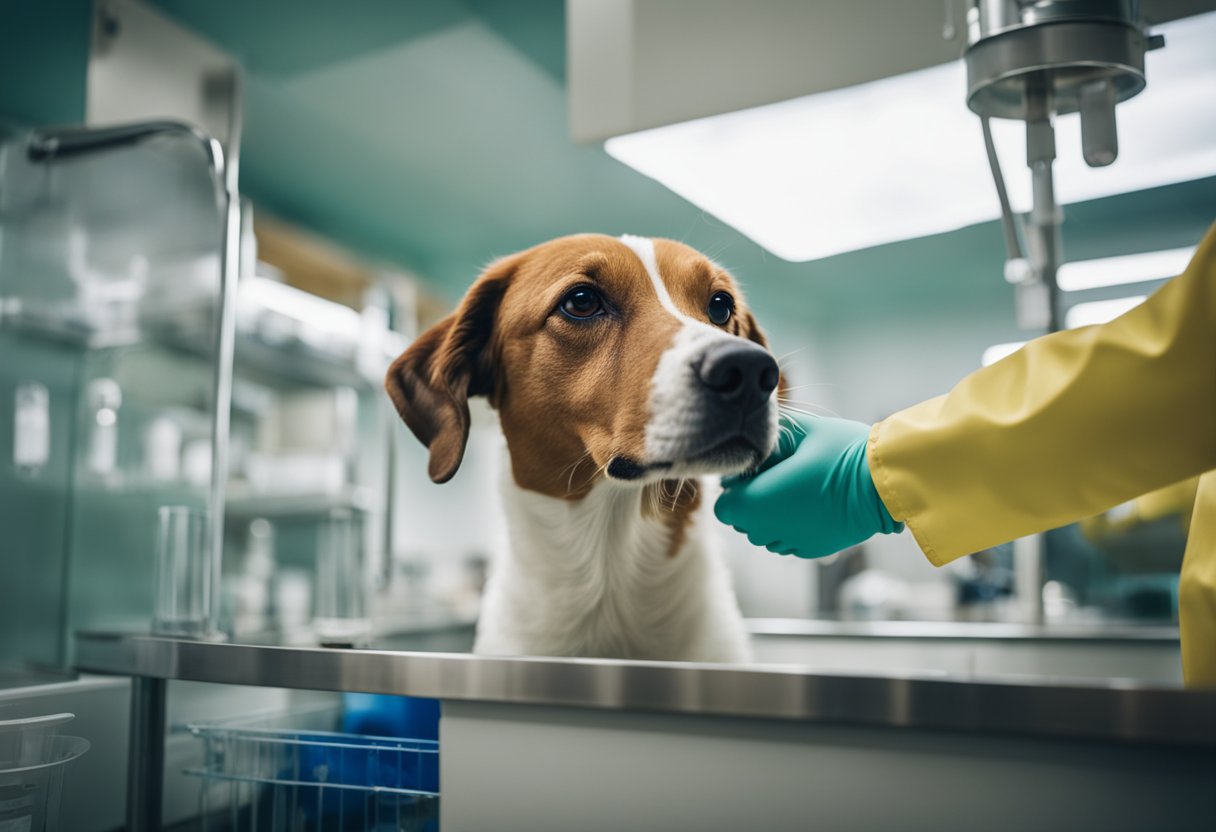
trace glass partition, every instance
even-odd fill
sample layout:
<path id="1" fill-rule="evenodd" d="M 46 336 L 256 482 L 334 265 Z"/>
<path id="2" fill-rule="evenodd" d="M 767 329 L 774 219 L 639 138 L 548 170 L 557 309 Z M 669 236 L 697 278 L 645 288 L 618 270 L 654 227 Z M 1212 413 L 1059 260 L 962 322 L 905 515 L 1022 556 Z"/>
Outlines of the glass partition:
<path id="1" fill-rule="evenodd" d="M 77 629 L 147 624 L 151 616 L 157 509 L 168 504 L 208 509 L 215 380 L 215 332 L 221 268 L 223 192 L 205 147 L 194 134 L 180 131 L 39 160 L 30 150 L 30 133 L 9 129 L 0 145 L 0 530 L 0 662 L 11 667 L 62 666 L 69 660 L 67 635 Z"/>

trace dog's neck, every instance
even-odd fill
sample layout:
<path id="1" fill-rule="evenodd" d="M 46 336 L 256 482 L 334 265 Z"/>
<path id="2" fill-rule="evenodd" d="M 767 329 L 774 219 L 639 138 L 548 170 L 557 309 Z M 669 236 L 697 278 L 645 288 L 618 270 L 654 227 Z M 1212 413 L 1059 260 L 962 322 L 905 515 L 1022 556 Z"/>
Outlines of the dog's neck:
<path id="1" fill-rule="evenodd" d="M 610 481 L 601 474 L 594 483 L 582 486 L 578 497 L 557 497 L 522 486 L 513 476 L 504 484 L 503 497 L 512 532 L 513 543 L 527 544 L 514 547 L 521 559 L 544 558 L 546 569 L 551 569 L 555 556 L 566 553 L 561 559 L 577 569 L 576 561 L 593 558 L 593 549 L 603 546 L 620 551 L 611 561 L 620 565 L 625 560 L 661 560 L 675 558 L 686 541 L 693 518 L 701 500 L 699 480 L 668 480 L 642 485 Z"/>
<path id="2" fill-rule="evenodd" d="M 701 600 L 689 599 L 689 589 L 704 587 L 712 567 L 704 556 L 693 523 L 700 499 L 698 482 L 664 483 L 643 486 L 599 480 L 579 499 L 560 499 L 523 488 L 508 474 L 502 491 L 510 538 L 509 560 L 495 575 L 496 604 L 511 612 L 493 617 L 510 623 L 513 633 L 488 633 L 487 638 L 506 637 L 509 643 L 528 644 L 531 651 L 557 655 L 624 656 L 639 658 L 666 658 L 687 653 L 688 646 L 669 643 L 677 634 L 700 633 L 704 628 L 691 624 L 706 612 Z"/>

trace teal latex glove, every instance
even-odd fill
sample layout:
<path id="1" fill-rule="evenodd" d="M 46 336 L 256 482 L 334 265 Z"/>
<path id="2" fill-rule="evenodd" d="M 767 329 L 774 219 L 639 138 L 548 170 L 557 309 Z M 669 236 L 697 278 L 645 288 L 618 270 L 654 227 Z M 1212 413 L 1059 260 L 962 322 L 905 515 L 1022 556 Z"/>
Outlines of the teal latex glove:
<path id="1" fill-rule="evenodd" d="M 714 507 L 718 519 L 745 534 L 752 543 L 782 555 L 793 554 L 801 558 L 824 557 L 864 541 L 877 533 L 901 532 L 904 524 L 895 522 L 879 496 L 872 479 L 866 453 L 869 425 L 830 417 L 800 416 L 793 418 L 782 416 L 781 437 L 777 449 L 754 475 L 723 479 L 724 491 Z"/>

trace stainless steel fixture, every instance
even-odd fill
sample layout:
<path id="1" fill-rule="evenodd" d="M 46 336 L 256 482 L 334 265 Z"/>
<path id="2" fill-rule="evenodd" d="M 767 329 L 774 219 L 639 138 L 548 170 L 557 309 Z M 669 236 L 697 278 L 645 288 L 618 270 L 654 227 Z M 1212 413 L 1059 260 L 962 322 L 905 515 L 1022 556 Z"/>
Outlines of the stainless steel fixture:
<path id="1" fill-rule="evenodd" d="M 1138 0 L 972 0 L 967 15 L 967 106 L 980 117 L 987 154 L 999 200 L 1007 252 L 1005 278 L 1015 286 L 1018 324 L 1022 329 L 1056 331 L 1062 328 L 1057 272 L 1061 262 L 1061 212 L 1056 197 L 1053 164 L 1056 157 L 1055 120 L 1058 115 L 1080 112 L 1083 158 L 1092 168 L 1110 165 L 1118 155 L 1115 107 L 1145 88 L 1145 52 L 1165 45 L 1163 36 L 1151 36 L 1141 19 Z M 1032 175 L 1032 208 L 1022 224 L 1014 217 L 988 121 L 992 118 L 1014 119 L 1026 122 L 1026 159 Z M 1015 579 L 1027 621 L 1043 621 L 1044 544 L 1038 535 L 1015 541 Z"/>
<path id="2" fill-rule="evenodd" d="M 968 45 L 964 55 L 967 71 L 967 106 L 982 119 L 986 146 L 1001 204 L 1008 254 L 1006 277 L 1018 287 L 1019 321 L 1024 328 L 1060 329 L 1055 273 L 1060 263 L 1060 214 L 1055 195 L 1053 165 L 1056 155 L 1054 120 L 1059 115 L 1080 112 L 1084 158 L 1091 167 L 1110 165 L 1118 155 L 1115 105 L 1138 94 L 1146 86 L 1144 53 L 1164 45 L 1163 37 L 1149 35 L 1140 19 L 1138 0 L 973 0 L 968 12 Z M 1033 205 L 1025 229 L 1025 255 L 1006 193 L 988 122 L 991 117 L 1026 121 L 1027 159 L 1033 178 Z"/>

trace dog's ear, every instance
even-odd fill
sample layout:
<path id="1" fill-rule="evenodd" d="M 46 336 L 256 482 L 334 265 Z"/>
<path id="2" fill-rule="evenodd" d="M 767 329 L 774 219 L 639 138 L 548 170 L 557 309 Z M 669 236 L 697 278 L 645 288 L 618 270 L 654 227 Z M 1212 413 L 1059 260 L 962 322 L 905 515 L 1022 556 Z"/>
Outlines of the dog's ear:
<path id="1" fill-rule="evenodd" d="M 740 328 L 742 336 L 769 350 L 767 339 L 750 310 L 745 310 L 741 317 Z M 777 394 L 779 398 L 784 398 L 788 391 L 788 384 L 784 368 L 779 371 L 779 377 Z"/>
<path id="2" fill-rule="evenodd" d="M 468 436 L 470 420 L 468 396 L 492 395 L 496 386 L 491 346 L 493 328 L 498 308 L 516 266 L 517 258 L 506 258 L 491 265 L 468 292 L 456 311 L 423 333 L 390 365 L 384 387 L 403 421 L 429 450 L 428 476 L 436 483 L 446 482 L 455 474 L 462 460 Z"/>

